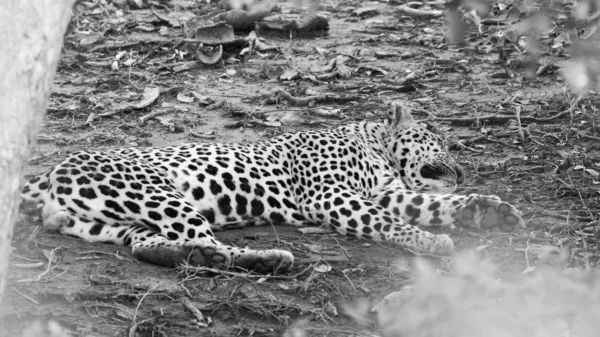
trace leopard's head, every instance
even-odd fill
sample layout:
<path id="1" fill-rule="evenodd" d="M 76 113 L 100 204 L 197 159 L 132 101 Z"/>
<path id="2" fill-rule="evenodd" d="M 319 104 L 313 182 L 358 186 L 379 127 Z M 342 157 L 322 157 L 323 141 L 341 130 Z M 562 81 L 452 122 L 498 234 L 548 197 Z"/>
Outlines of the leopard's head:
<path id="1" fill-rule="evenodd" d="M 390 119 L 388 123 L 388 133 L 390 137 L 386 149 L 391 153 L 395 167 L 404 183 L 412 190 L 431 193 L 450 193 L 454 192 L 458 184 L 462 183 L 464 178 L 464 170 L 459 166 L 448 152 L 444 139 L 430 131 L 424 126 L 415 122 L 409 109 L 400 103 L 393 103 L 390 110 Z"/>

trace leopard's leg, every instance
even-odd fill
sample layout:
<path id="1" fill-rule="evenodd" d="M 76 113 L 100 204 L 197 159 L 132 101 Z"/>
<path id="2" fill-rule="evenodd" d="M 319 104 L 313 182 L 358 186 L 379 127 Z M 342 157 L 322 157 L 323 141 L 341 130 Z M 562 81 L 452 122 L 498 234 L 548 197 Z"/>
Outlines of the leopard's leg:
<path id="1" fill-rule="evenodd" d="M 212 238 L 198 239 L 182 243 L 171 241 L 166 238 L 162 237 L 160 241 L 156 238 L 142 242 L 138 242 L 133 245 L 133 255 L 144 261 L 167 266 L 175 266 L 185 262 L 197 266 L 206 266 L 226 269 L 231 268 L 255 271 L 261 273 L 279 273 L 286 272 L 293 266 L 294 256 L 288 251 L 275 249 L 269 250 L 257 250 L 226 245 Z"/>
<path id="2" fill-rule="evenodd" d="M 409 224 L 401 218 L 376 203 L 346 189 L 338 187 L 326 187 L 312 198 L 303 202 L 303 213 L 313 222 L 323 222 L 329 225 L 339 233 L 355 237 L 378 241 L 387 241 L 418 253 L 423 253 L 437 255 L 447 255 L 453 252 L 454 246 L 452 240 L 446 235 L 436 235 Z"/>
<path id="3" fill-rule="evenodd" d="M 136 181 L 139 192 L 126 192 L 102 187 L 92 194 L 89 187 L 81 187 L 82 192 L 75 190 L 66 195 L 62 192 L 59 199 L 54 192 L 53 197 L 45 204 L 43 212 L 45 227 L 94 242 L 110 242 L 118 244 L 125 244 L 132 247 L 133 255 L 142 260 L 162 265 L 172 266 L 186 262 L 196 265 L 225 268 L 240 268 L 262 272 L 285 272 L 293 266 L 293 254 L 284 250 L 263 250 L 243 249 L 223 244 L 216 240 L 208 222 L 200 212 L 187 202 L 181 193 L 166 185 Z M 113 185 L 120 186 L 118 181 L 113 177 Z M 55 189 L 64 188 L 57 181 Z M 95 198 L 83 198 L 94 194 Z M 103 192 L 109 196 L 99 196 Z"/>
<path id="4" fill-rule="evenodd" d="M 85 219 L 80 219 L 65 210 L 61 210 L 51 215 L 48 220 L 52 221 L 52 225 L 47 227 L 59 230 L 61 233 L 82 238 L 92 242 L 114 243 L 131 247 L 134 257 L 144 261 L 165 266 L 173 267 L 185 262 L 194 265 L 221 268 L 240 268 L 264 273 L 277 272 L 285 272 L 293 266 L 293 254 L 283 250 L 262 250 L 243 249 L 226 245 L 209 236 L 179 241 L 172 240 L 142 224 L 123 224 L 119 223 L 101 224 Z"/>
<path id="5" fill-rule="evenodd" d="M 503 201 L 498 196 L 472 194 L 467 196 L 450 194 L 443 195 L 418 193 L 413 191 L 400 189 L 388 189 L 374 198 L 379 205 L 391 211 L 396 215 L 401 217 L 410 224 L 422 226 L 445 226 L 450 227 L 459 226 L 490 230 L 497 229 L 504 232 L 511 232 L 518 228 L 525 228 L 520 212 L 512 205 Z"/>

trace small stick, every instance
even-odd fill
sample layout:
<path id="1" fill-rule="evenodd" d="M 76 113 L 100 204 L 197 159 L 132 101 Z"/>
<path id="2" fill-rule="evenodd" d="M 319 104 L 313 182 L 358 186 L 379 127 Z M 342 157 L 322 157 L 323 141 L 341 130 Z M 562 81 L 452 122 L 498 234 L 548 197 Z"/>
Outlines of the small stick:
<path id="1" fill-rule="evenodd" d="M 33 303 L 37 305 L 40 305 L 40 303 L 36 300 L 30 297 L 18 290 L 14 287 L 12 287 L 12 290 L 26 299 Z"/>
<path id="2" fill-rule="evenodd" d="M 460 150 L 466 150 L 471 151 L 477 153 L 483 153 L 484 151 L 465 145 L 463 142 L 459 141 L 452 141 L 451 143 L 451 147 L 456 147 Z M 487 139 L 487 137 L 484 137 L 484 139 Z"/>
<path id="3" fill-rule="evenodd" d="M 119 255 L 119 251 L 117 249 L 117 253 L 101 252 L 103 251 L 90 250 L 92 251 L 88 251 L 80 252 L 79 255 L 97 254 L 102 255 L 107 255 L 112 256 L 119 260 L 123 261 L 127 261 L 131 262 L 132 261 L 136 261 L 135 259 L 130 256 L 126 254 L 126 257 Z M 81 258 L 76 258 L 76 260 L 79 259 L 83 259 Z"/>
<path id="4" fill-rule="evenodd" d="M 43 262 L 38 262 L 36 263 L 17 263 L 10 265 L 13 267 L 24 269 L 33 269 L 45 266 Z"/>
<path id="5" fill-rule="evenodd" d="M 191 62 L 186 62 L 183 64 L 176 66 L 171 69 L 176 73 L 189 70 L 194 69 L 198 67 L 200 63 L 197 61 L 189 61 Z"/>
<path id="6" fill-rule="evenodd" d="M 428 11 L 416 9 L 403 5 L 401 5 L 394 8 L 398 11 L 405 14 L 414 16 L 425 17 L 440 17 L 444 15 L 444 11 L 440 10 L 434 10 Z"/>
<path id="7" fill-rule="evenodd" d="M 203 315 L 200 310 L 193 305 L 187 297 L 183 297 L 182 302 L 183 306 L 193 314 L 198 322 L 199 323 L 203 325 L 206 325 L 203 323 L 205 319 Z"/>
<path id="8" fill-rule="evenodd" d="M 124 106 L 119 106 L 113 110 L 107 111 L 97 116 L 100 117 L 105 117 L 114 115 L 119 113 L 128 111 L 132 110 L 132 105 L 122 105 Z"/>
<path id="9" fill-rule="evenodd" d="M 509 144 L 503 141 L 495 139 L 489 138 L 487 138 L 487 141 L 490 142 L 495 143 L 506 146 L 507 147 L 515 149 L 519 149 L 519 147 L 515 145 Z"/>
<path id="10" fill-rule="evenodd" d="M 352 281 L 350 279 L 346 273 L 342 272 L 342 274 L 350 284 L 354 291 L 354 292 L 358 292 Z"/>
<path id="11" fill-rule="evenodd" d="M 27 261 L 32 262 L 38 262 L 38 260 L 37 259 L 33 259 L 22 256 L 12 253 L 10 253 L 10 256 L 13 257 Z"/>
<path id="12" fill-rule="evenodd" d="M 214 103 L 205 107 L 207 108 L 205 109 L 210 110 L 214 110 L 221 107 L 228 102 L 224 99 L 220 99 L 222 100 L 218 100 Z"/>
<path id="13" fill-rule="evenodd" d="M 344 335 L 350 336 L 350 335 L 354 336 L 369 337 L 378 336 L 371 333 L 362 332 L 355 330 L 350 330 L 340 329 L 325 327 L 305 327 L 301 328 L 305 330 L 324 332 L 326 336 L 328 332 Z"/>
<path id="14" fill-rule="evenodd" d="M 48 259 L 48 264 L 46 270 L 42 273 L 38 275 L 35 279 L 30 279 L 18 280 L 17 283 L 24 283 L 39 282 L 41 279 L 43 277 L 49 273 L 54 269 L 52 264 L 55 256 L 55 251 L 62 249 L 61 247 L 57 247 L 52 250 Z"/>
<path id="15" fill-rule="evenodd" d="M 27 241 L 33 241 L 36 237 L 42 227 L 43 226 L 36 226 L 29 237 L 28 237 Z M 55 152 L 54 152 L 50 155 L 54 155 Z"/>
<path id="16" fill-rule="evenodd" d="M 469 117 L 459 118 L 437 117 L 434 118 L 435 121 L 460 122 L 490 121 L 505 121 L 510 120 L 514 118 L 514 116 L 506 115 L 491 115 L 489 116 Z M 521 120 L 525 122 L 550 122 L 563 116 L 571 112 L 569 110 L 565 110 L 565 111 L 553 116 L 545 118 L 539 118 L 527 116 L 522 116 Z"/>
<path id="17" fill-rule="evenodd" d="M 138 45 L 141 44 L 141 41 L 135 41 L 137 42 L 133 42 L 121 44 L 108 45 L 104 44 L 103 45 L 99 45 L 91 49 L 90 52 L 91 53 L 101 50 L 107 50 L 125 48 L 133 47 Z"/>
<path id="18" fill-rule="evenodd" d="M 524 140 L 524 134 L 521 122 L 521 107 L 522 106 L 519 105 L 515 106 L 515 114 L 517 122 L 519 135 L 520 135 L 521 140 Z"/>
<path id="19" fill-rule="evenodd" d="M 303 274 L 307 272 L 307 271 L 314 266 L 312 264 L 297 274 L 291 276 L 269 275 L 262 275 L 256 274 L 235 272 L 213 268 L 200 266 L 194 266 L 187 264 L 183 264 L 177 269 L 189 270 L 197 272 L 208 272 L 225 275 L 241 277 L 245 278 L 274 279 L 294 279 Z"/>
<path id="20" fill-rule="evenodd" d="M 347 96 L 342 96 L 330 94 L 326 94 L 313 96 L 309 96 L 301 98 L 298 98 L 293 96 L 287 92 L 282 90 L 278 90 L 275 94 L 284 98 L 294 105 L 301 106 L 307 106 L 314 102 L 326 102 L 345 103 L 351 101 L 357 101 L 363 98 L 357 95 Z"/>
<path id="21" fill-rule="evenodd" d="M 142 125 L 149 119 L 160 115 L 166 114 L 170 111 L 164 110 L 155 110 L 139 118 L 138 121 L 139 124 Z"/>
<path id="22" fill-rule="evenodd" d="M 540 76 L 549 68 L 555 64 L 552 62 L 548 62 L 544 64 L 543 64 L 538 68 L 536 72 L 536 76 Z"/>
<path id="23" fill-rule="evenodd" d="M 591 140 L 600 141 L 600 137 L 598 137 L 590 135 L 585 134 L 574 128 L 571 128 L 570 130 L 575 133 L 579 136 L 583 138 Z"/>
<path id="24" fill-rule="evenodd" d="M 69 270 L 69 269 L 68 265 L 63 272 L 51 278 L 50 277 L 50 281 L 58 278 L 64 274 Z"/>
<path id="25" fill-rule="evenodd" d="M 160 284 L 161 283 L 157 283 L 154 287 L 150 289 L 145 293 L 144 294 L 139 301 L 134 312 L 132 320 L 132 325 L 130 329 L 129 330 L 129 337 L 135 337 L 135 333 L 137 329 L 138 324 L 135 322 L 136 320 L 137 315 L 142 303 L 147 295 L 148 295 L 156 289 Z"/>

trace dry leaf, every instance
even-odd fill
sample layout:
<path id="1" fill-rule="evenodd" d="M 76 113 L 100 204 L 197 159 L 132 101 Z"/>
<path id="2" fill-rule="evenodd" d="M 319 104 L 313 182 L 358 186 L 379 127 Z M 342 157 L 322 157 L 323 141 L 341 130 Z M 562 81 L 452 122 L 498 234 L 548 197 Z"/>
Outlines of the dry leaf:
<path id="1" fill-rule="evenodd" d="M 585 169 L 586 172 L 594 177 L 596 177 L 600 176 L 600 173 L 592 169 Z"/>
<path id="2" fill-rule="evenodd" d="M 137 109 L 142 109 L 150 105 L 155 102 L 158 97 L 159 97 L 160 91 L 158 87 L 147 87 L 144 89 L 143 96 L 143 100 L 138 103 L 132 106 L 132 108 Z"/>
<path id="3" fill-rule="evenodd" d="M 317 272 L 322 273 L 326 273 L 331 271 L 332 269 L 331 265 L 323 263 L 319 265 L 314 267 L 314 270 Z"/>
<path id="4" fill-rule="evenodd" d="M 93 33 L 95 34 L 91 34 L 81 40 L 80 41 L 80 45 L 84 46 L 88 46 L 96 43 L 102 39 L 102 35 L 98 33 Z"/>
<path id="5" fill-rule="evenodd" d="M 177 100 L 183 103 L 191 103 L 194 101 L 194 97 L 188 96 L 182 92 L 179 92 L 177 96 Z"/>

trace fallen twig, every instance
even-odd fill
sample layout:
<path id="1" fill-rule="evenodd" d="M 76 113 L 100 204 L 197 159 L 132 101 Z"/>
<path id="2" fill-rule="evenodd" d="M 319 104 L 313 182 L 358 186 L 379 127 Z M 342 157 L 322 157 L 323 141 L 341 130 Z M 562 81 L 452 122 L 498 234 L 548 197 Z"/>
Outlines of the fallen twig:
<path id="1" fill-rule="evenodd" d="M 516 117 L 513 115 L 489 115 L 487 116 L 463 117 L 464 118 L 441 117 L 434 117 L 435 122 L 436 121 L 455 122 L 459 123 L 463 123 L 481 121 L 485 121 L 489 122 L 492 121 L 501 122 L 510 120 Z M 522 116 L 520 117 L 521 121 L 528 122 L 536 122 L 540 123 L 553 121 L 561 117 L 570 113 L 569 110 L 566 110 L 550 117 L 540 117 Z"/>
<path id="2" fill-rule="evenodd" d="M 112 256 L 119 260 L 123 261 L 134 262 L 134 261 L 139 263 L 140 262 L 126 254 L 125 253 L 126 257 L 119 255 L 119 251 L 117 249 L 117 253 L 101 252 L 103 251 L 90 250 L 92 251 L 85 251 L 78 254 L 81 255 L 96 254 L 103 255 L 107 255 Z M 74 260 L 80 260 L 84 258 L 82 258 L 77 258 Z"/>
<path id="3" fill-rule="evenodd" d="M 412 84 L 393 85 L 383 84 L 352 84 L 348 85 L 340 83 L 332 85 L 331 88 L 334 91 L 340 91 L 357 90 L 362 93 L 368 93 L 385 91 L 406 92 L 411 92 L 416 90 L 416 86 Z"/>
<path id="4" fill-rule="evenodd" d="M 486 134 L 487 135 L 482 135 L 471 138 L 466 140 L 454 142 L 450 144 L 451 146 L 458 145 L 459 147 L 464 146 L 468 148 L 466 149 L 472 149 L 466 144 L 472 144 L 476 142 L 485 141 L 499 144 L 512 148 L 519 149 L 519 147 L 515 145 L 512 145 L 500 140 L 491 138 Z M 510 136 L 508 135 L 494 135 L 497 137 L 506 136 Z M 476 152 L 482 152 L 477 150 L 473 149 Z"/>
<path id="5" fill-rule="evenodd" d="M 521 107 L 522 106 L 518 105 L 516 106 L 515 107 L 515 115 L 517 122 L 519 137 L 520 135 L 521 140 L 523 140 L 525 139 L 523 130 L 521 122 Z"/>
<path id="6" fill-rule="evenodd" d="M 539 67 L 536 72 L 536 76 L 540 76 L 544 74 L 550 67 L 554 66 L 554 62 L 546 62 Z"/>
<path id="7" fill-rule="evenodd" d="M 342 96 L 331 94 L 325 94 L 313 96 L 309 96 L 301 98 L 298 98 L 293 96 L 287 92 L 282 90 L 278 90 L 275 94 L 276 96 L 285 98 L 290 104 L 298 106 L 307 106 L 314 102 L 314 103 L 321 102 L 329 102 L 342 104 L 351 101 L 357 101 L 362 99 L 362 97 L 357 95 L 352 95 Z"/>
<path id="8" fill-rule="evenodd" d="M 39 164 L 49 159 L 49 158 L 53 158 L 60 153 L 60 150 L 55 150 L 50 153 L 46 154 L 42 154 L 38 156 L 34 157 L 30 159 L 30 164 L 35 165 Z"/>
<path id="9" fill-rule="evenodd" d="M 431 67 L 441 67 L 446 66 L 456 68 L 461 68 L 459 69 L 465 72 L 470 72 L 470 70 L 466 65 L 456 61 L 448 59 L 437 58 L 427 59 L 427 64 Z"/>
<path id="10" fill-rule="evenodd" d="M 60 277 L 66 273 L 69 269 L 69 267 L 67 266 L 64 271 L 59 274 L 55 276 L 50 278 L 49 281 L 51 281 Z"/>
<path id="11" fill-rule="evenodd" d="M 198 323 L 203 326 L 208 326 L 204 322 L 204 317 L 200 310 L 193 305 L 187 297 L 183 297 L 181 301 L 184 307 L 194 315 Z"/>
<path id="12" fill-rule="evenodd" d="M 43 273 L 39 274 L 36 278 L 32 279 L 28 279 L 18 280 L 17 283 L 24 283 L 39 282 L 42 278 L 43 277 L 52 271 L 57 264 L 53 266 L 53 261 L 55 256 L 55 252 L 60 249 L 62 249 L 61 247 L 57 247 L 52 250 L 48 258 L 48 264 L 46 269 Z"/>
<path id="13" fill-rule="evenodd" d="M 148 295 L 156 289 L 161 283 L 158 283 L 152 288 L 147 291 L 140 299 L 133 314 L 132 323 L 131 327 L 130 327 L 128 336 L 131 337 L 135 337 L 135 333 L 137 329 L 138 323 L 136 323 L 136 318 L 142 303 L 146 297 Z"/>
<path id="14" fill-rule="evenodd" d="M 139 118 L 138 121 L 139 124 L 142 125 L 148 120 L 157 116 L 166 114 L 171 112 L 165 109 L 161 109 L 159 110 L 155 110 Z"/>
<path id="15" fill-rule="evenodd" d="M 338 334 L 350 336 L 372 337 L 377 336 L 376 334 L 371 333 L 367 332 L 363 332 L 355 330 L 349 330 L 333 328 L 323 327 L 304 327 L 301 329 L 311 331 L 325 332 L 325 336 L 329 333 L 336 333 Z"/>
<path id="16" fill-rule="evenodd" d="M 173 67 L 172 68 L 173 72 L 177 73 L 180 72 L 194 69 L 200 66 L 200 63 L 197 61 L 188 61 Z M 171 65 L 167 65 L 167 67 L 169 66 Z"/>
<path id="17" fill-rule="evenodd" d="M 205 107 L 208 110 L 214 110 L 221 107 L 227 103 L 228 102 L 224 99 L 219 99 L 221 100 L 216 100 L 215 103 L 212 104 Z"/>
<path id="18" fill-rule="evenodd" d="M 309 270 L 314 266 L 312 264 L 300 272 L 294 275 L 289 276 L 262 274 L 255 274 L 248 272 L 237 272 L 207 267 L 201 266 L 194 266 L 187 264 L 182 264 L 177 268 L 183 271 L 203 272 L 207 272 L 237 277 L 248 278 L 271 279 L 294 279 L 301 275 L 305 274 Z"/>
<path id="19" fill-rule="evenodd" d="M 477 153 L 482 153 L 485 151 L 477 149 L 476 149 L 465 144 L 468 141 L 450 141 L 452 142 L 448 145 L 451 149 L 456 148 L 459 150 L 466 150 L 471 151 Z"/>
<path id="20" fill-rule="evenodd" d="M 136 42 L 132 42 L 120 44 L 112 44 L 110 45 L 104 44 L 96 46 L 88 52 L 93 53 L 102 50 L 109 50 L 127 48 L 137 46 L 141 44 L 141 41 L 134 41 Z"/>
<path id="21" fill-rule="evenodd" d="M 544 146 L 545 145 L 541 143 L 536 140 L 533 136 L 530 129 L 528 127 L 525 131 L 528 137 L 528 139 L 540 146 Z"/>
<path id="22" fill-rule="evenodd" d="M 45 266 L 43 262 L 38 262 L 36 263 L 17 263 L 11 264 L 11 267 L 19 268 L 24 269 L 34 269 Z"/>
<path id="23" fill-rule="evenodd" d="M 37 305 L 40 305 L 40 303 L 36 300 L 32 298 L 18 290 L 14 287 L 12 287 L 12 290 L 19 295 L 23 297 L 29 301 Z"/>
<path id="24" fill-rule="evenodd" d="M 503 141 L 495 139 L 487 138 L 487 141 L 494 143 L 495 143 L 506 146 L 507 147 L 515 149 L 520 149 L 519 147 L 515 145 L 509 144 Z"/>
<path id="25" fill-rule="evenodd" d="M 29 258 L 19 255 L 12 253 L 10 253 L 10 256 L 16 258 L 31 262 L 38 262 L 38 260 L 37 259 L 33 259 Z"/>
<path id="26" fill-rule="evenodd" d="M 428 10 L 430 11 L 416 9 L 409 7 L 405 5 L 400 5 L 395 8 L 397 12 L 398 11 L 405 14 L 413 16 L 426 17 L 440 17 L 444 15 L 444 11 L 440 10 Z"/>
<path id="27" fill-rule="evenodd" d="M 586 134 L 580 131 L 575 128 L 571 128 L 570 130 L 582 138 L 591 140 L 600 141 L 600 137 L 589 135 Z"/>

